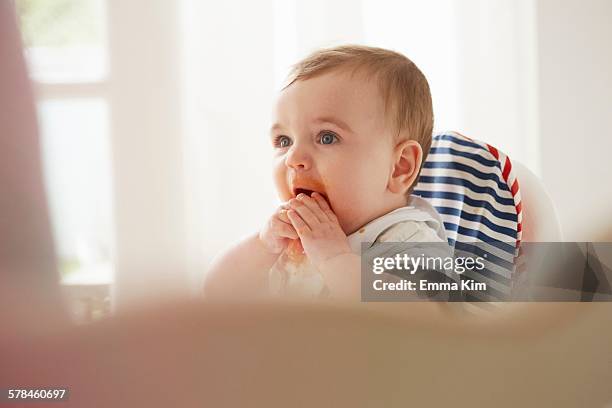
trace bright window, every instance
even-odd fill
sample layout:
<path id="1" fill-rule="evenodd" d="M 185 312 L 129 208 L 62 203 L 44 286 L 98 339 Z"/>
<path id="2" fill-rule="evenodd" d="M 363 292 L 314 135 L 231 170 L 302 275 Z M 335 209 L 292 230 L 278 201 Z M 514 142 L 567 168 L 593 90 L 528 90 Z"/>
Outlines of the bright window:
<path id="1" fill-rule="evenodd" d="M 60 270 L 64 283 L 109 283 L 112 279 L 113 226 L 108 94 L 106 78 L 109 70 L 107 60 L 106 20 L 103 0 L 16 0 L 20 21 L 25 54 L 36 95 L 45 182 Z"/>
<path id="2" fill-rule="evenodd" d="M 107 75 L 106 33 L 104 4 L 102 0 L 17 0 L 17 6 L 21 21 L 21 28 L 31 75 L 35 81 L 51 83 L 100 81 Z"/>

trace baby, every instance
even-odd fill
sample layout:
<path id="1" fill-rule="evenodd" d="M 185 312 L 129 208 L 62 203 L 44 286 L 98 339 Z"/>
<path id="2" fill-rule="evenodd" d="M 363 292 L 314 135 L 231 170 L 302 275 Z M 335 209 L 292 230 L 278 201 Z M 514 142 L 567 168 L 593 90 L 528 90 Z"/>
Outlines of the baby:
<path id="1" fill-rule="evenodd" d="M 426 201 L 410 195 L 431 145 L 433 121 L 432 103 L 428 83 L 416 65 L 401 54 L 384 49 L 362 46 L 342 46 L 317 51 L 294 66 L 287 85 L 281 92 L 275 107 L 270 136 L 275 155 L 274 180 L 280 198 L 284 201 L 258 232 L 239 243 L 218 258 L 213 264 L 206 279 L 205 294 L 208 298 L 243 298 L 269 294 L 272 280 L 275 293 L 304 294 L 308 296 L 358 300 L 360 296 L 361 242 L 446 242 L 443 225 L 438 214 Z"/>

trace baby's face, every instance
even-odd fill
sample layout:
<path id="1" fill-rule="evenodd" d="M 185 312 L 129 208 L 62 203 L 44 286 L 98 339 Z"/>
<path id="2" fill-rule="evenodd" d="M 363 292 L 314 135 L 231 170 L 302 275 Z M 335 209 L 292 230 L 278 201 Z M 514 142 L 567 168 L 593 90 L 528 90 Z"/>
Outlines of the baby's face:
<path id="1" fill-rule="evenodd" d="M 374 80 L 368 80 L 359 75 L 352 77 L 344 72 L 326 74 L 303 81 L 297 81 L 280 94 L 274 111 L 271 137 L 275 152 L 274 176 L 277 189 L 282 200 L 288 200 L 301 192 L 308 193 L 316 191 L 326 196 L 345 233 L 350 234 L 368 222 L 395 208 L 391 203 L 392 195 L 387 188 L 390 175 L 393 171 L 393 138 L 391 126 L 386 125 L 382 99 Z"/>

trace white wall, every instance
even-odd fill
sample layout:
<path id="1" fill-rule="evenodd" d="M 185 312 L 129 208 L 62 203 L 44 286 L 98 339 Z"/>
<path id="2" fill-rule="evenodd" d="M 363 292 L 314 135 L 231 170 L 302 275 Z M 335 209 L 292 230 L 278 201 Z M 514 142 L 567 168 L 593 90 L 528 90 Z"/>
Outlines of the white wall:
<path id="1" fill-rule="evenodd" d="M 176 7 L 164 0 L 113 0 L 108 2 L 108 12 L 113 25 L 110 35 L 110 48 L 112 63 L 110 86 L 114 204 L 116 240 L 114 300 L 116 309 L 121 309 L 156 299 L 188 294 L 191 286 L 186 259 L 186 232 L 184 208 L 184 177 L 182 169 L 183 157 L 181 133 L 181 103 L 178 74 L 177 26 L 178 20 Z M 138 30 L 133 26 L 138 19 Z"/>
<path id="2" fill-rule="evenodd" d="M 597 231 L 607 227 L 612 230 L 612 161 L 610 155 L 612 148 L 612 43 L 612 0 L 539 0 L 537 4 L 537 19 L 539 79 L 539 115 L 542 177 L 552 196 L 558 210 L 566 240 L 591 240 L 597 238 Z"/>
<path id="3" fill-rule="evenodd" d="M 182 69 L 184 164 L 186 175 L 186 209 L 188 228 L 188 250 L 195 286 L 199 286 L 204 271 L 213 256 L 248 233 L 258 230 L 263 218 L 273 211 L 276 197 L 272 181 L 272 152 L 269 139 L 270 114 L 275 91 L 274 25 L 275 3 L 271 0 L 252 2 L 230 0 L 213 4 L 196 0 L 183 1 L 181 33 L 182 41 Z"/>
<path id="4" fill-rule="evenodd" d="M 516 160 L 520 161 L 538 175 L 540 171 L 538 130 L 537 91 L 537 66 L 535 18 L 535 0 L 458 0 L 454 2 L 456 24 L 455 33 L 457 67 L 454 80 L 458 99 L 457 116 L 451 128 L 495 146 Z"/>

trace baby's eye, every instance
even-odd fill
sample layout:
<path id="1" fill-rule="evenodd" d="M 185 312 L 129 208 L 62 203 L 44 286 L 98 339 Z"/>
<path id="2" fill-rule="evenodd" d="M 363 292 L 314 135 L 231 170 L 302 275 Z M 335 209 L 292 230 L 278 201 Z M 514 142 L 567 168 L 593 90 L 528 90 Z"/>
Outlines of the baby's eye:
<path id="1" fill-rule="evenodd" d="M 338 141 L 338 137 L 333 133 L 329 132 L 325 132 L 320 135 L 319 139 L 321 144 L 332 144 Z"/>
<path id="2" fill-rule="evenodd" d="M 282 135 L 281 136 L 277 136 L 275 139 L 274 144 L 275 147 L 284 148 L 290 146 L 292 141 L 291 140 L 289 137 Z"/>

